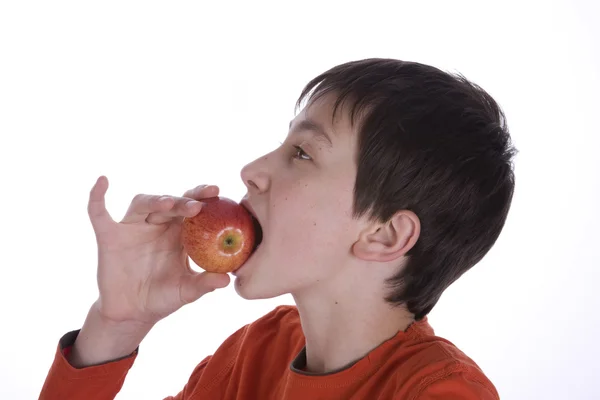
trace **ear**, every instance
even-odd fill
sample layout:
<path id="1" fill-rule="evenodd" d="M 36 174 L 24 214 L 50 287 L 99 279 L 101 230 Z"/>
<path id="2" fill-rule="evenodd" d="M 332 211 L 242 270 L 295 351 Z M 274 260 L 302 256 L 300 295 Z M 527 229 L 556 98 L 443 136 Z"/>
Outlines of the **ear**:
<path id="1" fill-rule="evenodd" d="M 407 210 L 402 210 L 394 214 L 391 219 L 384 223 L 375 223 L 371 224 L 361 232 L 357 241 L 353 244 L 352 251 L 354 255 L 360 259 L 367 261 L 371 261 L 386 262 L 395 260 L 406 254 L 415 244 L 420 234 L 420 220 L 414 212 Z"/>

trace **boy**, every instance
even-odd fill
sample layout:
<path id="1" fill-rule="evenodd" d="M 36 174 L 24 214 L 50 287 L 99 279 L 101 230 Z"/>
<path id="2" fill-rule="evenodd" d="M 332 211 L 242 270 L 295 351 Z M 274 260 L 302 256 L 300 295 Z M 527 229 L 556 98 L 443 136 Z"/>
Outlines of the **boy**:
<path id="1" fill-rule="evenodd" d="M 235 291 L 245 299 L 269 298 L 290 292 L 297 306 L 281 306 L 231 335 L 214 354 L 201 361 L 180 393 L 167 399 L 283 399 L 499 399 L 497 391 L 477 365 L 450 342 L 435 336 L 426 318 L 444 290 L 485 255 L 502 232 L 514 191 L 512 160 L 515 153 L 501 110 L 490 96 L 467 80 L 421 64 L 388 59 L 367 59 L 339 65 L 310 81 L 301 94 L 296 107 L 306 100 L 306 105 L 292 121 L 287 139 L 279 148 L 243 168 L 240 175 L 248 191 L 242 202 L 259 219 L 264 239 L 251 258 L 235 273 Z M 156 322 L 208 292 L 229 285 L 229 275 L 192 272 L 178 239 L 182 218 L 201 212 L 202 199 L 219 194 L 217 186 L 199 186 L 180 197 L 137 195 L 121 223 L 112 220 L 103 201 L 109 182 L 101 176 L 91 190 L 88 210 L 99 248 L 98 280 L 99 294 L 80 331 L 69 332 L 59 341 L 56 356 L 41 393 L 41 399 L 113 399 L 135 359 L 140 342 Z"/>

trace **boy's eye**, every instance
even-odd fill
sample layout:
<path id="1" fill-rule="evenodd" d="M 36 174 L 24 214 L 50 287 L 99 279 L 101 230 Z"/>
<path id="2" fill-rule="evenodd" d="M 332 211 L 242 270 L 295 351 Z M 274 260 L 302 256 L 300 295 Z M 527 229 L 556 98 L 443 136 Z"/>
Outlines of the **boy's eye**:
<path id="1" fill-rule="evenodd" d="M 296 150 L 293 157 L 297 159 L 302 160 L 308 161 L 312 160 L 310 156 L 299 146 L 297 145 L 293 145 L 293 146 Z"/>

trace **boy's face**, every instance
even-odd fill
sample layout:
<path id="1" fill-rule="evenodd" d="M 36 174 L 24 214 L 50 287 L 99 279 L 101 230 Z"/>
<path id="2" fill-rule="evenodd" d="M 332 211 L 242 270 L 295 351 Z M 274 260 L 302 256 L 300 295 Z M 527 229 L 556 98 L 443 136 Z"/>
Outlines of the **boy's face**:
<path id="1" fill-rule="evenodd" d="M 326 287 L 341 274 L 345 264 L 353 257 L 351 249 L 360 232 L 361 222 L 352 218 L 353 192 L 356 174 L 356 134 L 352 130 L 346 110 L 341 107 L 336 114 L 336 120 L 332 125 L 333 96 L 324 96 L 307 107 L 293 120 L 287 137 L 282 146 L 247 165 L 240 172 L 248 191 L 245 198 L 254 210 L 263 228 L 263 242 L 246 264 L 236 272 L 235 288 L 240 296 L 248 299 L 269 298 L 288 293 L 296 294 L 319 285 Z"/>

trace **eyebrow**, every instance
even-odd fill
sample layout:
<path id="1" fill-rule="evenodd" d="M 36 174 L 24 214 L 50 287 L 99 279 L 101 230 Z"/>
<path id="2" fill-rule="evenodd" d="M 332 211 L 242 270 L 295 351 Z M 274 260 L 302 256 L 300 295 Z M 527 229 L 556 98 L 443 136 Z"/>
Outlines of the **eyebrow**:
<path id="1" fill-rule="evenodd" d="M 294 130 L 295 131 L 304 131 L 304 130 L 313 132 L 316 136 L 317 139 L 321 139 L 325 145 L 331 148 L 332 146 L 332 142 L 330 137 L 325 129 L 318 123 L 312 120 L 308 119 L 303 119 L 298 122 Z M 290 130 L 293 123 L 293 119 L 289 124 Z"/>

